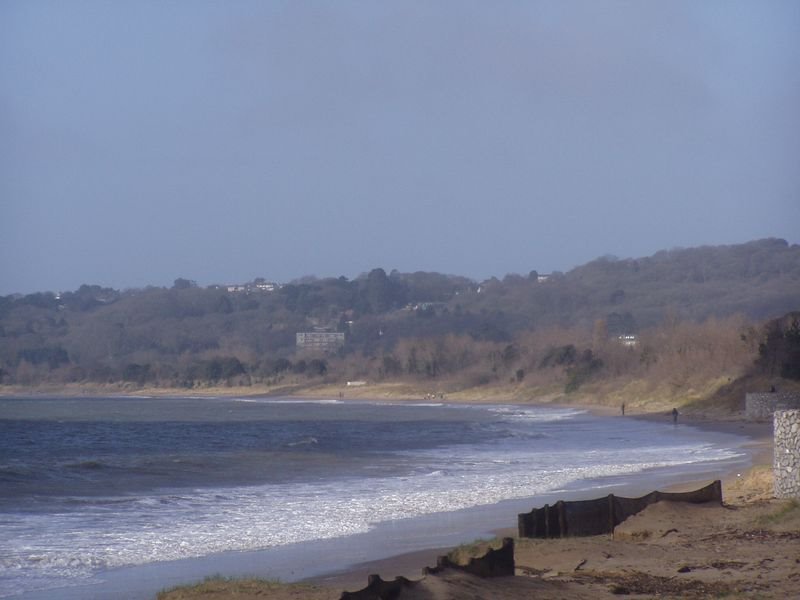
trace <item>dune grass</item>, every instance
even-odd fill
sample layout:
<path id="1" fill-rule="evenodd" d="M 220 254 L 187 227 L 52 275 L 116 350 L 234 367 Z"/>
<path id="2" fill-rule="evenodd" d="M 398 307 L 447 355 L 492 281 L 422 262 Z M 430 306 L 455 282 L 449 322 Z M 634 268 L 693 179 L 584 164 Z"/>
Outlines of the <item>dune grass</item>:
<path id="1" fill-rule="evenodd" d="M 157 594 L 156 600 L 195 600 L 200 597 L 206 600 L 220 600 L 228 598 L 242 600 L 253 598 L 292 598 L 312 600 L 330 600 L 338 598 L 338 594 L 328 589 L 301 583 L 285 583 L 275 579 L 253 577 L 243 578 L 227 577 L 219 575 L 207 576 L 201 583 L 178 586 L 163 590 Z"/>
<path id="2" fill-rule="evenodd" d="M 789 529 L 796 530 L 800 530 L 800 500 L 795 499 L 791 499 L 784 502 L 773 512 L 759 517 L 756 522 L 760 526 L 767 528 L 779 530 Z"/>

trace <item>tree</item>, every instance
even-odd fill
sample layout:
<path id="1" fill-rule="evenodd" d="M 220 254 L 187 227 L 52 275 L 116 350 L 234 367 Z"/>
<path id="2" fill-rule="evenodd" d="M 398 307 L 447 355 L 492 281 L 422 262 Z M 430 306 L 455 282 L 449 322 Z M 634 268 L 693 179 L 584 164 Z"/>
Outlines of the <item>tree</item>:
<path id="1" fill-rule="evenodd" d="M 513 363 L 519 359 L 520 353 L 518 348 L 513 344 L 508 344 L 503 350 L 501 355 L 501 359 L 503 363 L 506 368 L 510 367 Z"/>
<path id="2" fill-rule="evenodd" d="M 43 347 L 21 350 L 17 353 L 18 361 L 26 361 L 34 365 L 47 364 L 50 369 L 56 369 L 61 365 L 69 362 L 69 358 L 65 349 L 59 346 L 53 347 Z"/>
<path id="3" fill-rule="evenodd" d="M 785 331 L 784 336 L 786 346 L 785 357 L 781 366 L 781 376 L 788 379 L 800 380 L 800 321 L 793 319 L 791 326 Z"/>
<path id="4" fill-rule="evenodd" d="M 133 382 L 139 385 L 143 385 L 150 375 L 150 364 L 143 365 L 135 363 L 130 363 L 123 369 L 122 376 L 122 380 Z"/>
<path id="5" fill-rule="evenodd" d="M 309 360 L 307 371 L 309 376 L 321 376 L 326 374 L 328 370 L 327 364 L 324 360 L 317 358 Z"/>
<path id="6" fill-rule="evenodd" d="M 592 345 L 597 350 L 601 349 L 606 345 L 609 336 L 608 325 L 605 319 L 596 319 L 594 324 L 593 331 Z"/>
<path id="7" fill-rule="evenodd" d="M 389 354 L 382 357 L 382 361 L 381 374 L 384 376 L 396 376 L 402 374 L 402 363 L 393 355 Z"/>
<path id="8" fill-rule="evenodd" d="M 766 324 L 764 339 L 759 345 L 759 356 L 756 363 L 763 371 L 771 376 L 777 374 L 784 378 L 800 380 L 800 313 L 791 313 L 780 319 L 776 319 Z"/>
<path id="9" fill-rule="evenodd" d="M 230 300 L 226 295 L 221 295 L 215 304 L 214 311 L 220 313 L 225 314 L 229 314 L 233 312 L 233 306 Z"/>
<path id="10" fill-rule="evenodd" d="M 375 313 L 382 313 L 389 309 L 391 305 L 391 283 L 384 270 L 380 268 L 375 268 L 368 274 L 364 292 L 365 298 L 369 311 Z"/>

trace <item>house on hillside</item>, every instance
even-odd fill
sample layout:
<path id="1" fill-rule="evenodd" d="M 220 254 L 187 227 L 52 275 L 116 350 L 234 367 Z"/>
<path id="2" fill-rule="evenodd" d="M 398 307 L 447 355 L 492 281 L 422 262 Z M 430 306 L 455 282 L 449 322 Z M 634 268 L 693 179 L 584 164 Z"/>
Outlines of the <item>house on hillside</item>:
<path id="1" fill-rule="evenodd" d="M 310 332 L 296 332 L 296 346 L 298 350 L 325 352 L 334 352 L 343 346 L 345 342 L 345 334 L 342 332 L 331 332 L 314 331 Z"/>

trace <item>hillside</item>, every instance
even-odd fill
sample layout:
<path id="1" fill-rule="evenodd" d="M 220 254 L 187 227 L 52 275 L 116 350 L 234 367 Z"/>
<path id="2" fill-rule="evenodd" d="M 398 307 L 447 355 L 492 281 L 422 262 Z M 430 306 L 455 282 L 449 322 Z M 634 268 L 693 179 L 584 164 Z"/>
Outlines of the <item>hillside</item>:
<path id="1" fill-rule="evenodd" d="M 725 358 L 717 367 L 734 372 L 753 361 L 763 334 L 757 333 L 760 322 L 800 308 L 800 246 L 771 238 L 739 245 L 669 250 L 642 259 L 601 258 L 565 273 L 514 275 L 478 282 L 462 277 L 432 273 L 388 273 L 378 268 L 351 281 L 344 278 L 308 278 L 280 286 L 265 285 L 262 279 L 230 290 L 227 286 L 202 287 L 180 278 L 172 288 L 117 290 L 87 284 L 73 292 L 0 297 L 0 383 L 18 385 L 88 382 L 191 388 L 211 384 L 242 385 L 302 382 L 315 378 L 336 381 L 348 378 L 445 380 L 459 378 L 465 386 L 497 383 L 578 388 L 590 379 L 634 370 L 667 368 L 666 349 L 673 346 L 687 358 L 690 344 L 681 349 L 679 338 L 691 339 L 691 332 L 728 349 L 711 353 Z M 314 330 L 343 332 L 344 345 L 331 353 L 297 351 L 295 333 Z M 638 336 L 635 350 L 608 343 L 623 334 Z M 673 365 L 672 378 L 691 380 L 691 372 Z"/>

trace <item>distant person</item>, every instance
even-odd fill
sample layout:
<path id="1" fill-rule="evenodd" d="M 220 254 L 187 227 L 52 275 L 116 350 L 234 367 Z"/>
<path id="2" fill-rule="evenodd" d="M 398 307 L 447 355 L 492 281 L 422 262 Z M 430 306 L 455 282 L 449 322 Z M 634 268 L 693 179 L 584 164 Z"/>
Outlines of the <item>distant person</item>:
<path id="1" fill-rule="evenodd" d="M 625 405 L 624 401 L 621 405 L 621 415 L 624 416 L 625 414 Z"/>
<path id="2" fill-rule="evenodd" d="M 678 412 L 677 408 L 673 408 L 672 411 L 673 424 L 677 424 L 678 416 L 679 412 Z"/>
<path id="3" fill-rule="evenodd" d="M 770 388 L 770 393 L 775 393 L 776 391 L 776 389 L 774 385 L 771 385 Z"/>

